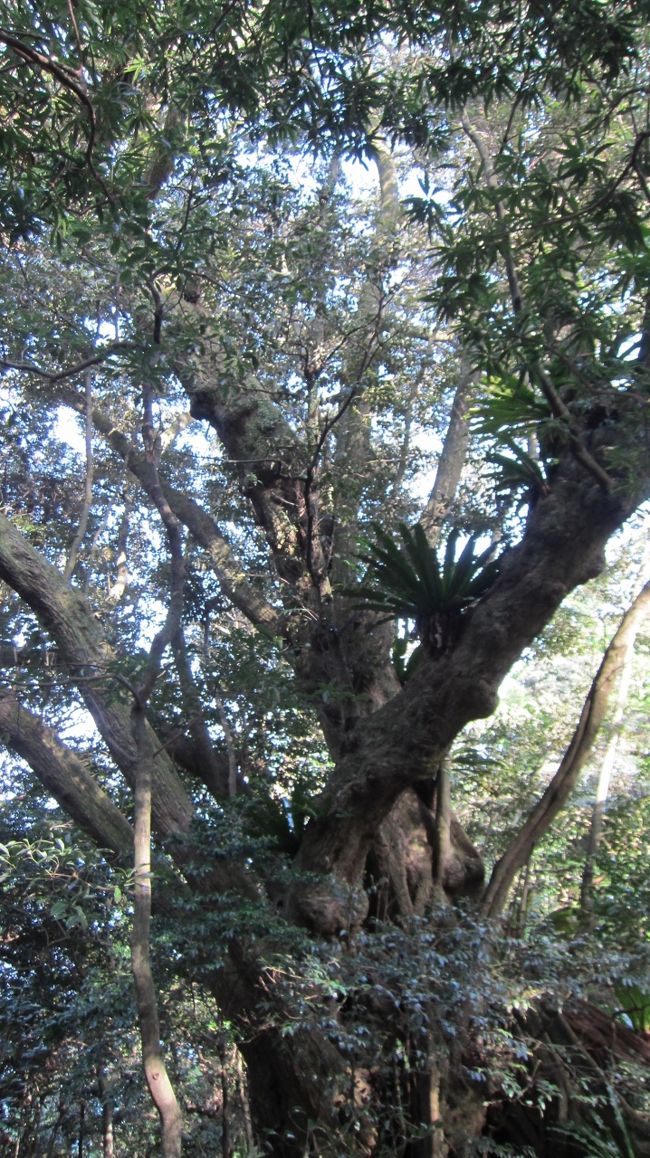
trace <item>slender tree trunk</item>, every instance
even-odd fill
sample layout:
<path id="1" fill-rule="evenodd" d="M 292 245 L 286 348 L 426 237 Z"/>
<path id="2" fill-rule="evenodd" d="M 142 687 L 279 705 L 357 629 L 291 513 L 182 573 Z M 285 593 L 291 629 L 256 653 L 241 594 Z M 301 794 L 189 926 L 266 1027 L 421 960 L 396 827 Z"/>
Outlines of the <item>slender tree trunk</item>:
<path id="1" fill-rule="evenodd" d="M 110 1086 L 103 1068 L 98 1074 L 98 1086 L 102 1109 L 102 1158 L 114 1158 L 113 1104 Z"/>
<path id="2" fill-rule="evenodd" d="M 222 1101 L 222 1115 L 221 1146 L 222 1158 L 231 1158 L 232 1149 L 231 1144 L 230 1119 L 231 1110 L 230 1103 L 230 1093 L 228 1079 L 228 1053 L 225 1039 L 222 1039 L 219 1044 L 220 1078 Z"/>
<path id="3" fill-rule="evenodd" d="M 144 1071 L 149 1090 L 161 1120 L 163 1158 L 180 1158 L 182 1151 L 182 1115 L 162 1054 L 157 997 L 151 965 L 151 858 L 152 792 L 155 762 L 150 750 L 147 733 L 146 706 L 158 678 L 163 654 L 179 631 L 183 606 L 185 571 L 180 524 L 170 509 L 162 491 L 158 471 L 159 444 L 154 420 L 152 387 L 146 381 L 142 386 L 143 416 L 142 431 L 150 483 L 150 495 L 157 509 L 166 533 L 170 555 L 171 575 L 169 603 L 165 621 L 153 639 L 140 686 L 136 689 L 129 687 L 133 698 L 131 725 L 136 754 L 134 794 L 134 914 L 132 940 L 132 964 L 141 1038 Z"/>
<path id="4" fill-rule="evenodd" d="M 81 1101 L 79 1107 L 79 1123 L 78 1146 L 78 1158 L 83 1158 L 85 1137 L 85 1105 L 84 1101 Z"/>
<path id="5" fill-rule="evenodd" d="M 143 1063 L 146 1081 L 161 1121 L 163 1158 L 180 1158 L 182 1151 L 182 1119 L 179 1105 L 167 1072 L 161 1049 L 158 1005 L 150 958 L 151 904 L 151 819 L 152 763 L 143 752 L 146 745 L 144 713 L 137 704 L 134 708 L 134 733 L 138 750 L 142 757 L 138 762 L 135 790 L 134 844 L 134 910 L 132 940 L 132 966 L 142 1046 Z"/>
<path id="6" fill-rule="evenodd" d="M 529 858 L 525 865 L 521 887 L 521 893 L 517 904 L 513 905 L 512 918 L 511 923 L 515 936 L 519 937 L 523 936 L 526 926 L 531 888 L 531 862 Z"/>
<path id="7" fill-rule="evenodd" d="M 432 490 L 420 520 L 432 545 L 436 545 L 442 525 L 449 512 L 452 503 L 456 495 L 467 456 L 469 441 L 469 430 L 468 413 L 476 383 L 476 375 L 470 368 L 463 367 L 460 380 L 454 396 L 449 424 L 445 437 Z"/>
<path id="8" fill-rule="evenodd" d="M 614 715 L 612 719 L 610 737 L 600 767 L 592 813 L 581 886 L 580 907 L 584 915 L 588 916 L 593 908 L 593 883 L 595 862 L 601 840 L 606 803 L 608 796 L 611 777 L 616 761 L 631 683 L 635 639 L 638 631 L 634 631 L 628 637 L 622 659 L 621 671 Z"/>
<path id="9" fill-rule="evenodd" d="M 496 864 L 483 898 L 482 909 L 485 916 L 495 917 L 501 914 L 516 873 L 529 858 L 534 848 L 546 833 L 570 795 L 591 749 L 606 712 L 612 691 L 624 665 L 630 640 L 634 639 L 643 620 L 650 609 L 650 581 L 648 581 L 628 609 L 606 651 L 583 706 L 579 721 L 570 743 L 558 768 L 542 797 L 531 811 L 526 821 L 500 861 Z"/>
<path id="10" fill-rule="evenodd" d="M 58 1114 L 49 1136 L 47 1148 L 45 1154 L 45 1158 L 52 1158 L 59 1130 L 65 1114 L 65 1107 L 61 1099 L 58 1106 Z M 33 1132 L 35 1140 L 37 1136 L 37 1130 L 35 1127 Z M 40 1118 L 40 1109 L 37 1118 L 37 1125 Z M 22 1151 L 22 1146 L 18 1150 L 19 1155 Z"/>
<path id="11" fill-rule="evenodd" d="M 448 758 L 444 757 L 440 762 L 436 783 L 435 842 L 435 848 L 433 869 L 434 887 L 439 900 L 444 900 L 444 883 L 452 854 L 451 825 L 451 789 Z"/>
<path id="12" fill-rule="evenodd" d="M 237 1093 L 243 1119 L 247 1148 L 252 1151 L 254 1148 L 254 1139 L 250 1106 L 245 1071 L 240 1052 L 237 1052 L 235 1058 L 236 1082 Z"/>

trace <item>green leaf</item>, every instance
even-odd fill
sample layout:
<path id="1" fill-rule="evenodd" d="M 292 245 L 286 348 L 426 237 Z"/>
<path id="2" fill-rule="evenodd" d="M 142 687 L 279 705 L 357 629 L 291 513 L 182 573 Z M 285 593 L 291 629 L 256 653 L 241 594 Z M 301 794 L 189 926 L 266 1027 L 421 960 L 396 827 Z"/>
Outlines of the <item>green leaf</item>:
<path id="1" fill-rule="evenodd" d="M 371 543 L 362 558 L 368 568 L 364 583 L 355 589 L 349 589 L 345 592 L 355 598 L 357 607 L 384 613 L 396 618 L 414 619 L 420 631 L 427 635 L 429 631 L 428 625 L 434 618 L 447 613 L 460 613 L 484 593 L 495 579 L 498 572 L 498 561 L 489 562 L 491 547 L 479 554 L 475 553 L 476 535 L 470 536 L 457 560 L 456 551 L 459 534 L 458 528 L 451 531 L 445 546 L 443 566 L 441 570 L 436 551 L 428 542 L 423 526 L 418 523 L 412 529 L 402 523 L 397 526 L 402 546 L 375 523 L 373 529 L 382 546 Z"/>

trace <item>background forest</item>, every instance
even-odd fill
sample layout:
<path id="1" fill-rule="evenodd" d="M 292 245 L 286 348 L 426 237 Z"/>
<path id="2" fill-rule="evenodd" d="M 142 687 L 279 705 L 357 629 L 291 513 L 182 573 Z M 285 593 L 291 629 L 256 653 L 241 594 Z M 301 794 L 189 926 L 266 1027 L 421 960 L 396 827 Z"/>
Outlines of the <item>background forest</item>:
<path id="1" fill-rule="evenodd" d="M 552 1155 L 558 1158 L 650 1155 L 650 824 L 648 747 L 650 566 L 647 544 L 650 352 L 650 87 L 647 1 L 392 3 L 51 0 L 0 4 L 0 670 L 0 1152 L 20 1158 L 61 1155 L 388 1156 Z"/>

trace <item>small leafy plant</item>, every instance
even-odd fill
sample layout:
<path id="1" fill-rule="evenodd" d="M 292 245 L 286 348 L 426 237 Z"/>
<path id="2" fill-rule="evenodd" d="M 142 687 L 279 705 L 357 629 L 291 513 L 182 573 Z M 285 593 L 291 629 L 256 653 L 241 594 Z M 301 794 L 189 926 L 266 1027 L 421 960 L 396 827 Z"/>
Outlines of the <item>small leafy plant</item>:
<path id="1" fill-rule="evenodd" d="M 497 438 L 503 442 L 505 432 L 512 430 L 528 430 L 548 421 L 552 417 L 547 401 L 540 397 L 525 381 L 525 372 L 518 377 L 512 375 L 505 378 L 489 380 L 483 401 L 472 409 L 471 416 L 472 428 L 478 436 Z"/>
<path id="2" fill-rule="evenodd" d="M 549 493 L 549 483 L 538 461 L 520 447 L 510 437 L 502 439 L 508 449 L 508 454 L 494 452 L 488 456 L 488 461 L 496 467 L 494 474 L 494 485 L 497 492 L 512 493 L 524 488 L 527 501 L 533 503 L 541 496 Z"/>
<path id="3" fill-rule="evenodd" d="M 446 650 L 457 636 L 462 613 L 482 596 L 493 583 L 498 571 L 498 561 L 490 560 L 492 546 L 477 554 L 475 550 L 477 535 L 471 535 L 456 558 L 459 530 L 452 531 L 448 538 L 441 562 L 435 549 L 429 544 L 423 527 L 419 522 L 412 529 L 402 522 L 397 526 L 401 542 L 393 538 L 377 524 L 372 524 L 376 542 L 368 542 L 366 551 L 358 557 L 367 564 L 367 572 L 361 587 L 352 592 L 361 608 L 384 612 L 387 616 L 414 621 L 414 633 L 431 654 Z"/>

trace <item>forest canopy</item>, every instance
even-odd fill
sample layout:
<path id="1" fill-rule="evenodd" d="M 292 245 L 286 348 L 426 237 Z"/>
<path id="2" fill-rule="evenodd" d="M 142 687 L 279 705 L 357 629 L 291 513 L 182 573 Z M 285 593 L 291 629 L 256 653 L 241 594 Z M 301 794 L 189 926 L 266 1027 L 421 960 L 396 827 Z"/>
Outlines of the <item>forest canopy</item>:
<path id="1" fill-rule="evenodd" d="M 2 881 L 0 1146 L 17 1155 L 126 1153 L 357 1156 L 650 1154 L 649 1090 L 647 653 L 650 333 L 648 2 L 389 4 L 77 0 L 0 3 L 0 435 L 3 444 L 0 519 L 0 877 Z"/>

